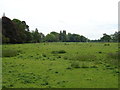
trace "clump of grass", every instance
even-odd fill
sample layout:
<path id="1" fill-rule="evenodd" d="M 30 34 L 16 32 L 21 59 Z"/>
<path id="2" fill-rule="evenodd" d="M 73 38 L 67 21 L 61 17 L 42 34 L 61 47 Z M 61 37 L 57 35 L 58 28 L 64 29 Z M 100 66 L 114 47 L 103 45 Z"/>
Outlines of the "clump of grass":
<path id="1" fill-rule="evenodd" d="M 81 68 L 89 68 L 89 64 L 86 63 L 82 63 Z"/>
<path id="2" fill-rule="evenodd" d="M 22 53 L 22 51 L 20 50 L 16 50 L 19 52 L 17 53 Z"/>
<path id="3" fill-rule="evenodd" d="M 19 54 L 20 53 L 16 50 L 9 49 L 9 51 L 7 48 L 6 50 L 2 50 L 2 57 L 11 57 L 15 56 Z"/>
<path id="4" fill-rule="evenodd" d="M 98 68 L 98 66 L 96 65 L 91 65 L 90 68 Z"/>
<path id="5" fill-rule="evenodd" d="M 57 58 L 61 58 L 61 56 L 57 56 Z"/>
<path id="6" fill-rule="evenodd" d="M 71 67 L 74 68 L 80 68 L 79 63 L 80 62 L 75 61 L 71 63 Z"/>
<path id="7" fill-rule="evenodd" d="M 43 57 L 46 57 L 46 54 L 42 54 Z"/>
<path id="8" fill-rule="evenodd" d="M 76 55 L 64 56 L 64 59 L 72 60 L 81 61 L 91 61 L 96 59 L 97 58 L 93 55 L 81 54 L 82 55 L 78 54 L 74 54 Z"/>
<path id="9" fill-rule="evenodd" d="M 108 53 L 108 57 L 109 57 L 113 59 L 120 59 L 120 51 L 118 52 L 112 53 Z"/>
<path id="10" fill-rule="evenodd" d="M 101 51 L 97 52 L 101 54 L 102 52 Z"/>
<path id="11" fill-rule="evenodd" d="M 113 69 L 115 68 L 113 67 L 106 67 L 106 69 L 114 70 Z"/>
<path id="12" fill-rule="evenodd" d="M 67 67 L 66 69 L 73 69 L 71 67 Z"/>
<path id="13" fill-rule="evenodd" d="M 58 51 L 53 51 L 50 53 L 55 54 L 62 54 L 67 52 L 64 50 L 60 50 Z"/>
<path id="14" fill-rule="evenodd" d="M 69 45 L 69 43 L 64 43 L 64 45 Z"/>
<path id="15" fill-rule="evenodd" d="M 116 66 L 118 65 L 118 61 L 120 58 L 120 51 L 116 52 L 112 53 L 114 52 L 108 53 L 106 55 L 106 59 L 107 57 L 106 61 L 108 64 Z"/>
<path id="16" fill-rule="evenodd" d="M 62 50 L 58 51 L 58 53 L 66 53 L 66 51 L 65 50 Z"/>
<path id="17" fill-rule="evenodd" d="M 110 67 L 110 64 L 107 64 L 104 66 L 109 67 Z"/>
<path id="18" fill-rule="evenodd" d="M 119 74 L 120 72 L 118 69 L 116 69 L 112 72 Z"/>
<path id="19" fill-rule="evenodd" d="M 104 46 L 110 46 L 110 44 L 104 44 Z"/>
<path id="20" fill-rule="evenodd" d="M 64 60 L 67 60 L 69 58 L 65 56 L 64 55 Z"/>
<path id="21" fill-rule="evenodd" d="M 84 80 L 90 80 L 91 82 L 92 78 L 87 78 Z"/>
<path id="22" fill-rule="evenodd" d="M 71 68 L 97 68 L 99 67 L 95 64 L 91 62 L 85 62 L 81 61 L 83 62 L 75 61 L 71 63 Z M 68 70 L 70 68 L 69 66 Z"/>

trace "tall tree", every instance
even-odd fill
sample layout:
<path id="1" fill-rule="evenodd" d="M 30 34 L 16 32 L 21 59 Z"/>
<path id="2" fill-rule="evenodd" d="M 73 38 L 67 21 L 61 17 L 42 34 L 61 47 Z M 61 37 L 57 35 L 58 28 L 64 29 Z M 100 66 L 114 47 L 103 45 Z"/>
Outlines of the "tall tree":
<path id="1" fill-rule="evenodd" d="M 17 32 L 17 30 L 14 23 L 13 24 L 12 20 L 7 17 L 2 17 L 2 31 L 3 43 L 7 42 L 8 44 L 8 42 L 11 43 L 16 43 L 17 41 L 17 39 L 19 36 Z"/>
<path id="2" fill-rule="evenodd" d="M 23 22 L 18 19 L 14 19 L 12 20 L 14 24 L 16 29 L 17 29 L 17 35 L 18 33 L 19 37 L 17 37 L 17 42 L 22 43 L 26 42 L 26 36 L 25 32 L 26 26 Z"/>
<path id="3" fill-rule="evenodd" d="M 63 33 L 61 30 L 59 36 L 59 40 L 63 42 L 67 41 L 66 32 L 66 30 L 63 30 Z"/>
<path id="4" fill-rule="evenodd" d="M 101 39 L 102 42 L 110 42 L 111 38 L 111 36 L 106 34 L 107 33 L 104 33 L 102 38 Z"/>
<path id="5" fill-rule="evenodd" d="M 59 33 L 52 31 L 54 32 L 49 33 L 54 35 L 56 39 L 55 40 L 56 42 L 59 41 Z"/>
<path id="6" fill-rule="evenodd" d="M 120 31 L 116 32 L 115 33 L 111 35 L 111 38 L 113 42 L 120 42 Z"/>
<path id="7" fill-rule="evenodd" d="M 36 43 L 40 42 L 41 38 L 40 32 L 39 34 L 37 27 L 35 30 L 35 31 L 32 32 L 33 38 L 33 42 Z"/>
<path id="8" fill-rule="evenodd" d="M 54 34 L 47 34 L 45 38 L 45 41 L 50 42 L 55 42 L 56 40 L 56 38 Z"/>

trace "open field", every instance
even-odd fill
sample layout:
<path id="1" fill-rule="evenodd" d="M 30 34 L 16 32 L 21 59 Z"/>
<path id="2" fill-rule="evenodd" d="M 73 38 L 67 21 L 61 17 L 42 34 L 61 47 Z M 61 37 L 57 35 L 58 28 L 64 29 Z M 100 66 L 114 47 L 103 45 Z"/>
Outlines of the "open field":
<path id="1" fill-rule="evenodd" d="M 70 42 L 72 43 L 66 42 L 59 42 L 57 43 L 46 43 L 26 44 L 17 44 L 3 45 L 3 56 L 2 60 L 3 68 L 3 87 L 16 88 L 117 88 L 118 86 L 118 73 L 119 73 L 118 69 L 120 66 L 116 65 L 118 64 L 118 57 L 117 59 L 118 51 L 118 44 L 116 43 L 88 43 Z"/>

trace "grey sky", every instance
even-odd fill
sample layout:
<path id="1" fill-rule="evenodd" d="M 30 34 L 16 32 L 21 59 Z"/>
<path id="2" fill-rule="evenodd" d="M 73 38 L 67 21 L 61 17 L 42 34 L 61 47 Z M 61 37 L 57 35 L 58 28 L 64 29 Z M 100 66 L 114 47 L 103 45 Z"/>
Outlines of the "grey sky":
<path id="1" fill-rule="evenodd" d="M 46 34 L 51 33 L 49 32 L 54 31 L 58 32 L 61 30 L 66 30 L 67 32 L 81 34 L 79 35 L 83 35 L 91 39 L 98 39 L 103 36 L 101 35 L 104 33 L 111 34 L 118 30 L 117 27 L 118 29 L 118 1 L 120 0 L 1 0 L 0 3 L 0 13 L 1 17 L 4 11 L 6 15 L 6 16 L 12 19 L 15 18 L 26 21 L 26 23 L 30 26 L 30 30 L 35 30 L 35 28 L 38 28 L 39 32 Z"/>

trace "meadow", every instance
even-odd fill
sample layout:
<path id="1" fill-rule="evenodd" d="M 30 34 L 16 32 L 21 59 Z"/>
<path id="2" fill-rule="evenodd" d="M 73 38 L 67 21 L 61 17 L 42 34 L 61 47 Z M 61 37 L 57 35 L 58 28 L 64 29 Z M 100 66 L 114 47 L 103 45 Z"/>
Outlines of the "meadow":
<path id="1" fill-rule="evenodd" d="M 3 53 L 2 62 L 3 88 L 118 88 L 118 76 L 119 72 L 118 69 L 120 66 L 118 66 L 118 53 L 119 55 L 118 47 L 118 43 L 91 43 L 71 42 L 55 42 L 51 43 L 43 43 L 23 44 L 14 44 L 2 45 Z"/>

